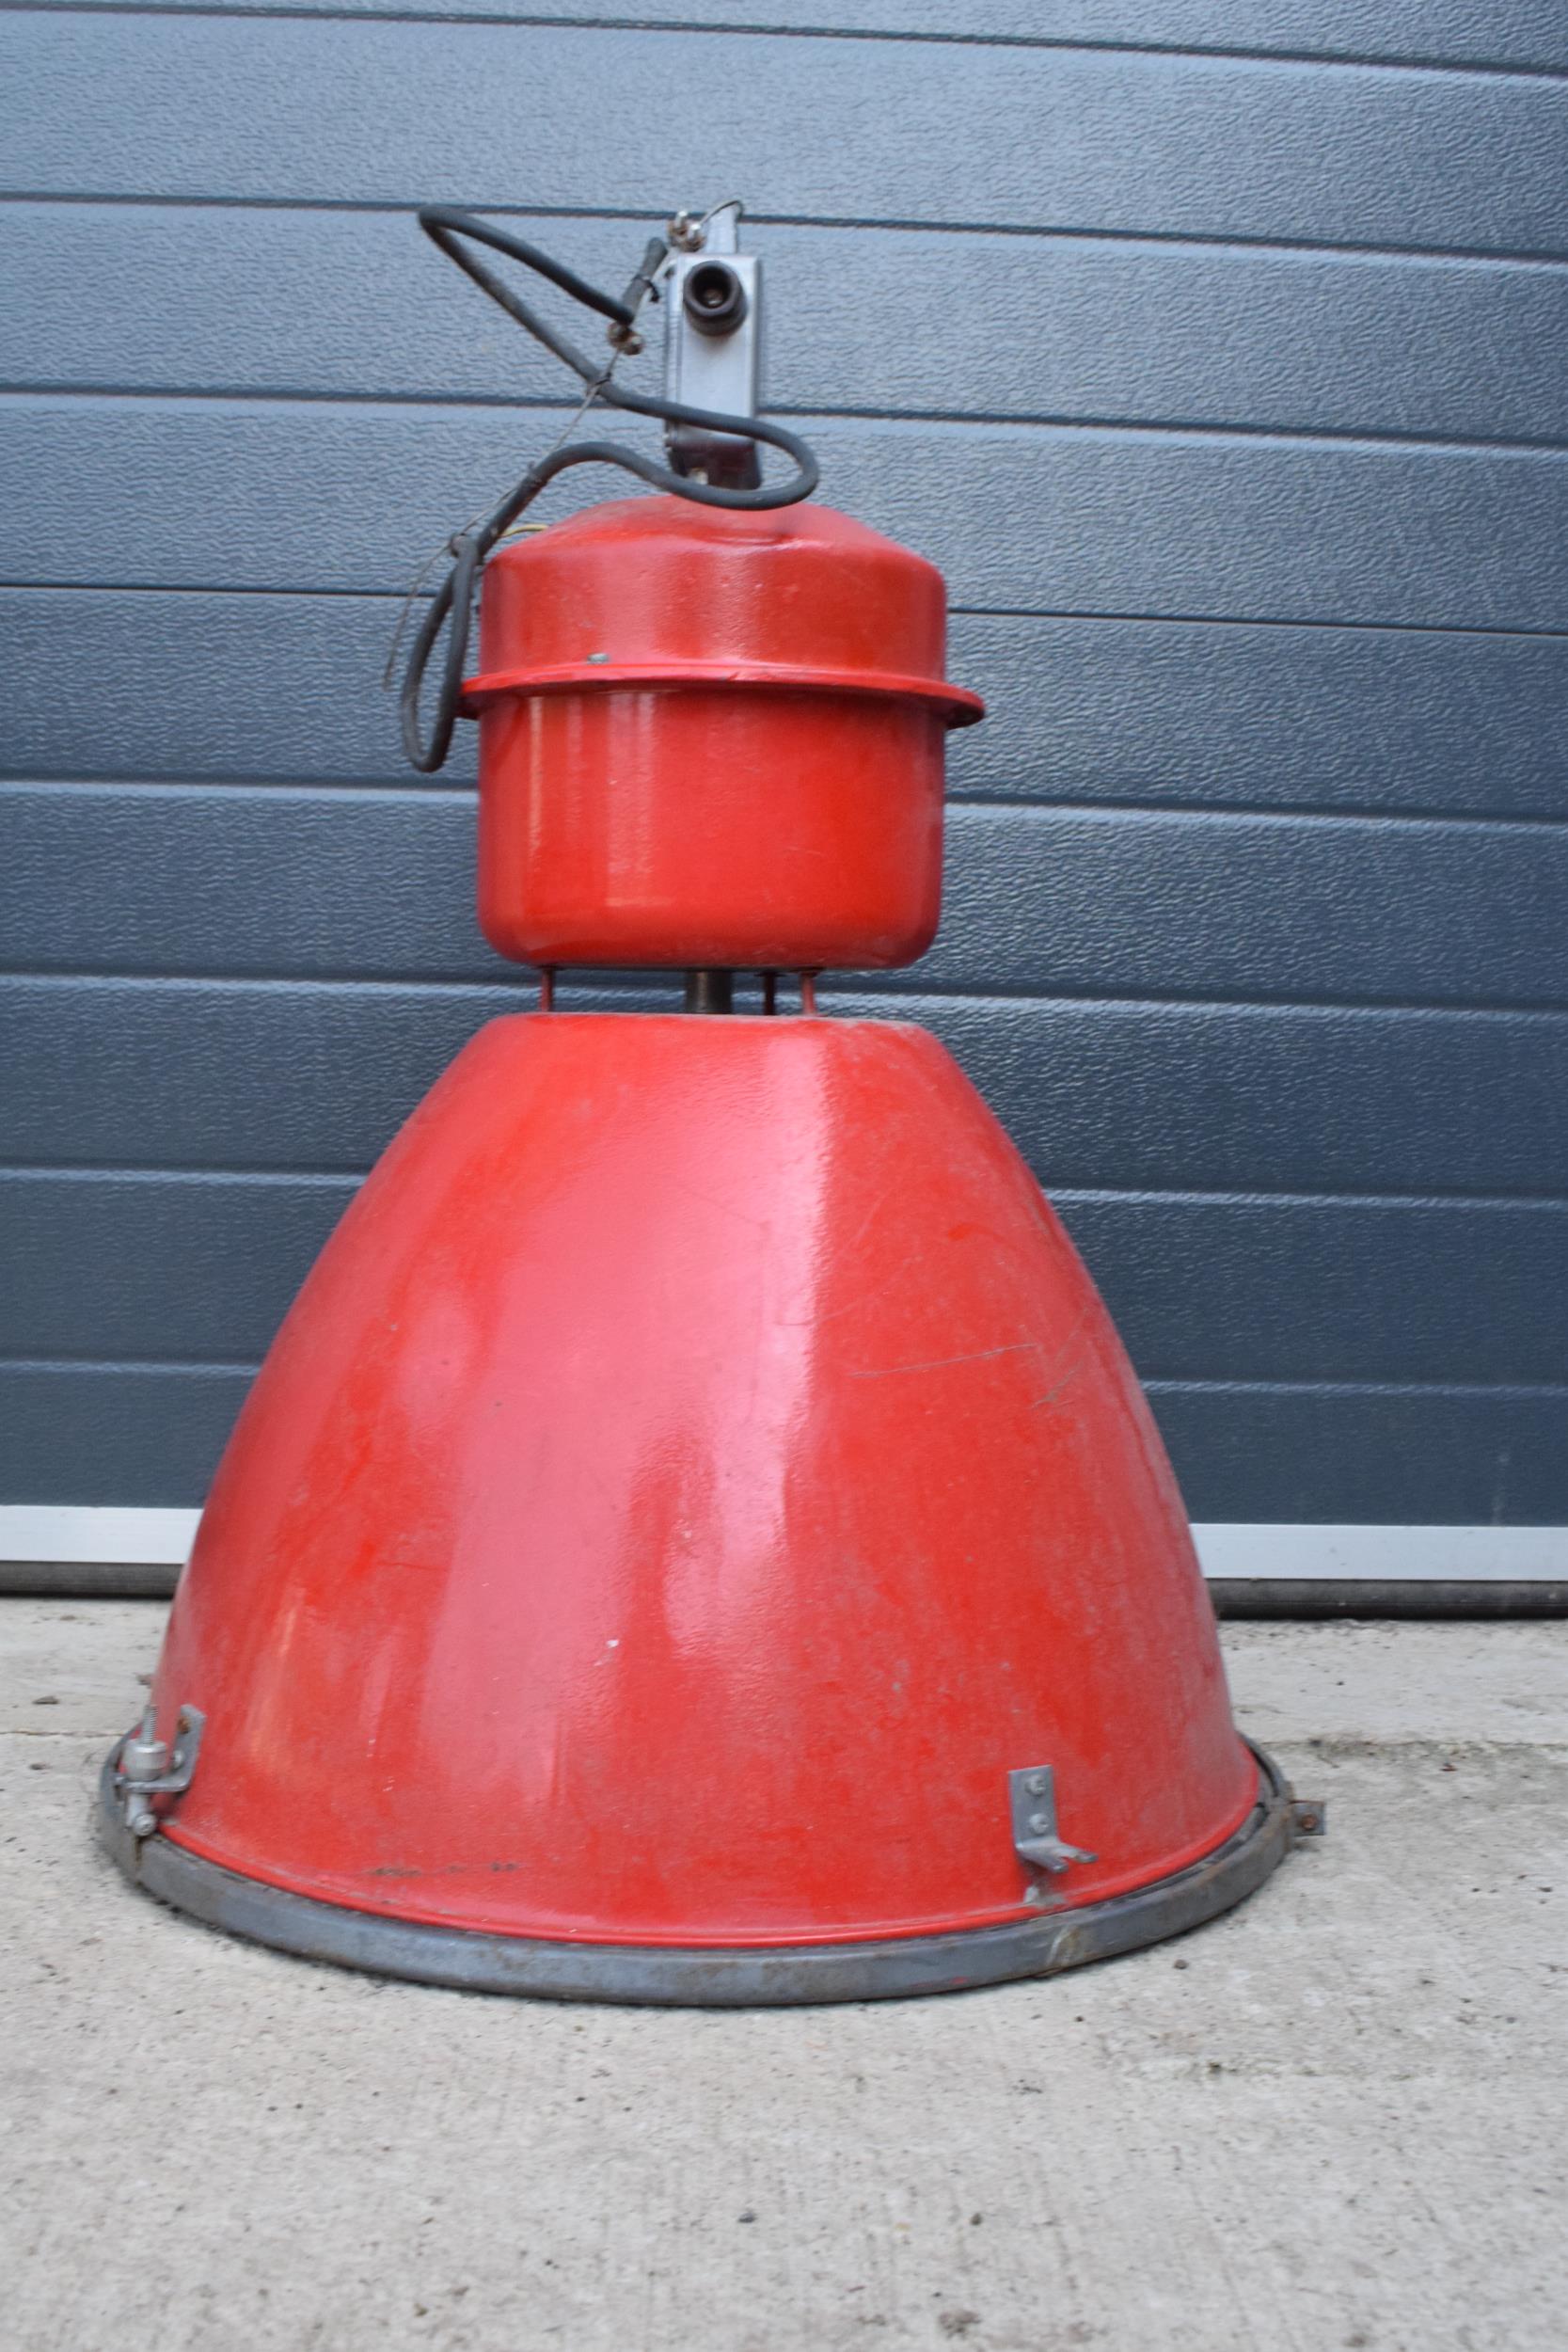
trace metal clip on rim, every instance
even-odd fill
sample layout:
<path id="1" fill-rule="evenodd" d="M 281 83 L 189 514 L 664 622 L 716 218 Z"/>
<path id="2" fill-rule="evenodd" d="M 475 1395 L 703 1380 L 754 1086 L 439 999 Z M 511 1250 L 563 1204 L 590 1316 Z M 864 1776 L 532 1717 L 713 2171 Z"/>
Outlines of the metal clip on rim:
<path id="1" fill-rule="evenodd" d="M 122 1737 L 109 1758 L 114 1796 L 126 1830 L 137 1840 L 148 1838 L 160 1828 L 160 1818 L 149 1801 L 154 1796 L 177 1797 L 189 1788 L 194 1774 L 205 1724 L 204 1712 L 189 1705 L 180 1708 L 171 1744 L 157 1738 L 155 1709 L 150 1704 L 139 1724 Z"/>

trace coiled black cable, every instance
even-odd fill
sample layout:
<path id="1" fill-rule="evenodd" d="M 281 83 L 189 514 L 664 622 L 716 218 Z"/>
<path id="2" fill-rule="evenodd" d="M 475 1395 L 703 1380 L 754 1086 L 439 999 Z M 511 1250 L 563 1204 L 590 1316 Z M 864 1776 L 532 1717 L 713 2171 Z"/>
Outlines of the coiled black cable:
<path id="1" fill-rule="evenodd" d="M 620 298 L 602 292 L 524 239 L 509 235 L 476 215 L 453 207 L 433 204 L 417 215 L 422 230 L 486 294 L 576 373 L 589 391 L 585 406 L 596 403 L 670 423 L 687 424 L 775 447 L 794 460 L 796 471 L 779 485 L 739 489 L 699 482 L 613 440 L 590 440 L 555 448 L 537 463 L 483 521 L 453 535 L 451 567 L 432 596 L 413 640 L 400 696 L 401 738 L 413 768 L 431 774 L 445 763 L 457 716 L 479 575 L 491 549 L 551 480 L 569 468 L 592 462 L 618 466 L 657 488 L 706 505 L 752 510 L 784 506 L 809 497 L 820 479 L 817 460 L 806 442 L 777 424 L 709 411 L 626 389 L 610 380 L 616 356 L 636 346 L 634 323 L 668 249 L 664 239 L 650 239 L 639 270 Z M 611 358 L 599 367 L 467 248 L 468 244 L 484 245 L 540 274 L 562 291 L 610 321 Z M 420 705 L 429 661 L 445 628 L 447 640 L 429 739 L 421 732 Z"/>

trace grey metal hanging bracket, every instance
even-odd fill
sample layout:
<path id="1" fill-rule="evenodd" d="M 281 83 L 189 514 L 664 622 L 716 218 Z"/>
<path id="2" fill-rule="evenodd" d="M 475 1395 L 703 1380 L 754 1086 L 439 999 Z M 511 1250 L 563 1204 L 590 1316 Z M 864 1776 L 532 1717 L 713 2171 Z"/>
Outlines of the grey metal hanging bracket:
<path id="1" fill-rule="evenodd" d="M 1059 1836 L 1053 1768 L 1044 1766 L 1022 1768 L 1009 1772 L 1008 1781 L 1013 1843 L 1020 1857 L 1030 1869 L 1058 1875 L 1076 1864 L 1093 1862 L 1097 1856 L 1066 1841 Z"/>

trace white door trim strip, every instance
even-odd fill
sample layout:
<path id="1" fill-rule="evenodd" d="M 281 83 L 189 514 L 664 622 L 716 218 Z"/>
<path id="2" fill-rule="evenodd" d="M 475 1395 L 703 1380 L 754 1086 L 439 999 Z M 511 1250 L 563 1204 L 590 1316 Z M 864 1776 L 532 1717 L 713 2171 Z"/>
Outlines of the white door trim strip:
<path id="1" fill-rule="evenodd" d="M 1304 1523 L 1211 1523 L 1195 1525 L 1193 1533 L 1206 1575 L 1225 1581 L 1525 1581 L 1568 1580 L 1568 1527 L 1537 1527 L 1333 1525 Z M 187 1557 L 200 1514 L 191 1509 L 44 1504 L 0 1504 L 0 1562 L 35 1565 L 180 1566 Z"/>
<path id="2" fill-rule="evenodd" d="M 1568 1528 L 1456 1525 L 1380 1525 L 1291 1523 L 1196 1523 L 1193 1532 L 1206 1576 L 1224 1581 L 1475 1582 L 1560 1581 L 1568 1578 Z"/>

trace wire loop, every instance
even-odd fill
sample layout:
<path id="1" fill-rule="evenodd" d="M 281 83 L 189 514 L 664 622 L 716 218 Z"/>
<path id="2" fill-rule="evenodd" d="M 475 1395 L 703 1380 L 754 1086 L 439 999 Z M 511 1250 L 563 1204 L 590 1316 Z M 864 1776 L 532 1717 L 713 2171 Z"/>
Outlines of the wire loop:
<path id="1" fill-rule="evenodd" d="M 459 708 L 475 599 L 483 566 L 493 548 L 548 484 L 569 468 L 589 463 L 614 465 L 662 491 L 703 504 L 752 511 L 781 507 L 809 497 L 820 479 L 817 460 L 807 443 L 783 427 L 753 417 L 734 417 L 626 389 L 611 381 L 617 358 L 636 344 L 636 320 L 668 248 L 662 238 L 650 239 L 638 271 L 620 298 L 596 288 L 532 244 L 498 229 L 477 215 L 443 204 L 420 209 L 417 218 L 427 236 L 492 300 L 580 378 L 587 395 L 561 438 L 487 516 L 453 534 L 451 567 L 433 595 L 413 640 L 400 696 L 400 723 L 404 754 L 419 772 L 435 773 L 446 761 Z M 736 489 L 700 482 L 614 440 L 566 441 L 583 414 L 596 403 L 668 423 L 685 423 L 775 448 L 793 460 L 795 471 L 781 483 Z M 595 363 L 467 248 L 481 244 L 529 268 L 611 323 L 610 359 Z M 428 667 L 444 630 L 446 646 L 429 737 L 422 732 L 420 707 Z"/>

